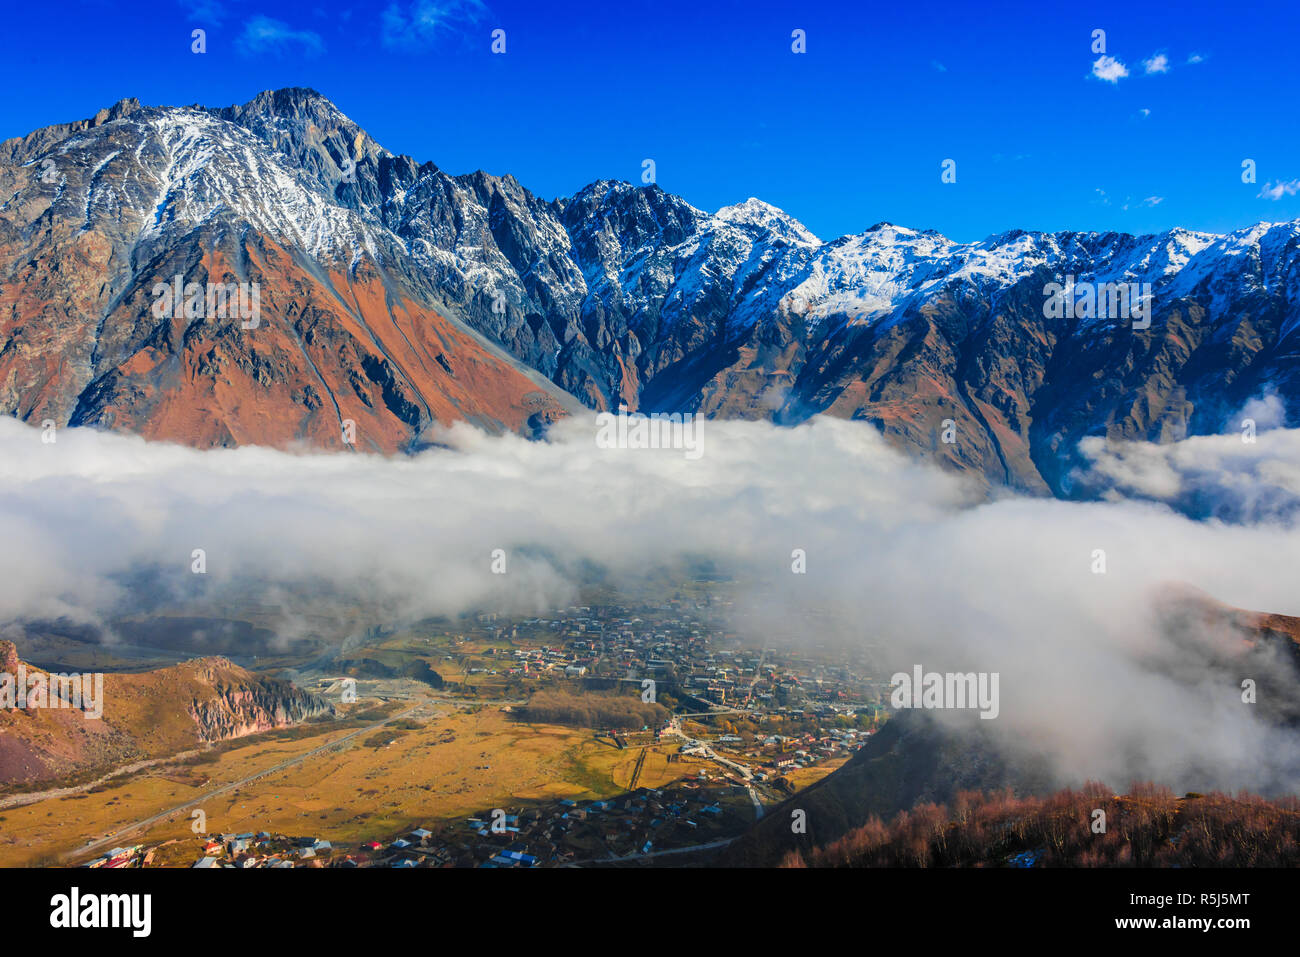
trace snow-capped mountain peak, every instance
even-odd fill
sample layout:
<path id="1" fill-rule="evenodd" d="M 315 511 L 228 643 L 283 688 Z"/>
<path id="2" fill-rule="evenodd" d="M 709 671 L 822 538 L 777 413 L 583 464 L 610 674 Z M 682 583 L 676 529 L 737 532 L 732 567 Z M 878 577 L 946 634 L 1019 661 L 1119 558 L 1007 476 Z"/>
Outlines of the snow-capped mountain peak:
<path id="1" fill-rule="evenodd" d="M 822 244 L 820 240 L 800 222 L 774 206 L 754 197 L 740 203 L 723 207 L 713 215 L 716 220 L 742 225 L 752 226 L 766 231 L 773 236 L 789 242 L 815 246 Z"/>
<path id="2" fill-rule="evenodd" d="M 1102 426 L 1128 434 L 1166 436 L 1220 427 L 1227 406 L 1255 388 L 1300 394 L 1288 349 L 1300 322 L 1300 223 L 1259 224 L 1221 236 L 1179 228 L 1157 234 L 1008 230 L 974 242 L 957 242 L 933 231 L 880 222 L 860 233 L 824 241 L 787 213 L 755 197 L 707 213 L 654 185 L 599 179 L 567 198 L 544 200 L 509 175 L 450 174 L 433 163 L 391 153 L 315 90 L 266 91 L 240 107 L 145 107 L 128 99 L 79 122 L 49 127 L 0 144 L 0 213 L 11 254 L 0 290 L 29 287 L 33 262 L 70 257 L 115 277 L 91 293 L 59 287 L 23 294 L 51 314 L 99 312 L 105 337 L 63 366 L 92 377 L 88 393 L 62 399 L 101 417 L 117 414 L 107 402 L 147 401 L 149 390 L 114 386 L 123 373 L 108 361 L 129 342 L 142 349 L 148 322 L 115 330 L 106 317 L 137 309 L 159 263 L 184 271 L 220 241 L 224 268 L 300 269 L 330 285 L 343 275 L 384 289 L 367 307 L 336 288 L 323 302 L 359 314 L 380 309 L 408 348 L 423 334 L 409 317 L 427 309 L 595 408 L 644 407 L 800 419 L 819 412 L 870 418 L 928 449 L 928 422 L 950 416 L 983 438 L 956 451 L 990 475 L 1015 475 L 1026 487 L 1063 489 L 1068 477 L 1052 464 L 1075 437 Z M 439 341 L 417 370 L 356 353 L 353 373 L 383 388 L 403 429 L 435 413 L 402 398 L 399 379 L 420 383 L 421 396 L 439 391 L 424 378 L 454 371 Z M 1054 316 L 1048 291 L 1055 285 L 1138 288 L 1151 313 L 1148 327 L 1107 307 Z M 0 390 L 0 411 L 26 415 L 41 405 Z M 266 253 L 275 244 L 288 253 L 292 267 Z M 1125 405 L 1131 388 L 1152 394 Z M 266 302 L 296 303 L 296 292 Z M 305 384 L 302 402 L 320 404 Z"/>

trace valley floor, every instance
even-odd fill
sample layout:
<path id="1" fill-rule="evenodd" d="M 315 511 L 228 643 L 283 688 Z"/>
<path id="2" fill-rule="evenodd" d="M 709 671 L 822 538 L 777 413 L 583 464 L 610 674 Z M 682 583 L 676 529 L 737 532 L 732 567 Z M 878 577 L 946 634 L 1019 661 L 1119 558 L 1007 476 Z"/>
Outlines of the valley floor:
<path id="1" fill-rule="evenodd" d="M 11 798 L 25 803 L 0 809 L 0 866 L 77 865 L 114 847 L 172 843 L 157 856 L 157 862 L 189 867 L 202 854 L 195 814 L 201 812 L 206 835 L 254 832 L 313 836 L 331 841 L 341 851 L 374 840 L 386 843 L 416 827 L 451 828 L 484 809 L 550 806 L 556 802 L 615 798 L 633 787 L 641 791 L 669 786 L 689 779 L 694 787 L 702 772 L 718 779 L 723 791 L 737 790 L 724 805 L 733 831 L 753 821 L 757 798 L 723 781 L 714 762 L 679 759 L 675 741 L 656 747 L 622 749 L 586 730 L 518 722 L 498 706 L 422 696 L 414 701 L 391 701 L 362 725 L 313 724 L 238 740 L 213 749 L 129 769 L 92 784 Z M 593 857 L 609 856 L 600 841 L 593 844 Z M 717 840 L 718 827 L 712 827 L 699 841 Z"/>

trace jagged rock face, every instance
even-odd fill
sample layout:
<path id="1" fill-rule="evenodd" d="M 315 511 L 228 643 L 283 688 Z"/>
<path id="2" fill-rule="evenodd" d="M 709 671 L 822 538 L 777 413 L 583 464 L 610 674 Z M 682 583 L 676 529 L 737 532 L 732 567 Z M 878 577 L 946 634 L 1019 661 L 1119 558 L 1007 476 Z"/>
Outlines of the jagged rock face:
<path id="1" fill-rule="evenodd" d="M 211 694 L 203 699 L 194 699 L 188 709 L 203 741 L 213 742 L 294 725 L 311 718 L 334 714 L 334 709 L 327 702 L 286 682 L 267 678 L 256 678 L 236 684 L 225 683 L 221 672 L 215 669 L 208 675 L 213 684 Z"/>
<path id="2" fill-rule="evenodd" d="M 782 211 L 754 199 L 707 214 L 656 187 L 600 181 L 563 200 L 543 201 L 510 176 L 448 175 L 433 164 L 390 154 L 317 92 L 290 88 L 224 109 L 142 107 L 131 99 L 82 122 L 47 128 L 0 146 L 0 410 L 26 419 L 95 424 L 203 445 L 298 441 L 338 448 L 341 421 L 356 421 L 359 449 L 409 448 L 430 422 L 464 418 L 492 427 L 532 431 L 576 406 L 688 412 L 796 423 L 820 413 L 872 421 L 900 446 L 986 481 L 1038 493 L 1073 494 L 1078 440 L 1090 435 L 1161 440 L 1220 431 L 1248 398 L 1272 391 L 1300 418 L 1296 331 L 1300 326 L 1300 223 L 1264 224 L 1221 237 L 1178 229 L 1157 235 L 1011 232 L 968 244 L 887 224 L 825 243 Z M 266 321 L 256 331 L 210 318 L 153 319 L 152 286 L 179 273 L 188 279 L 260 282 Z M 1135 329 L 1129 316 L 1052 317 L 1046 287 L 1069 277 L 1081 284 L 1150 283 L 1150 327 Z"/>
<path id="3" fill-rule="evenodd" d="M 297 169 L 279 146 L 307 159 L 343 134 L 309 116 L 295 117 L 293 137 L 273 111 L 297 100 L 270 96 L 250 104 L 270 144 L 239 124 L 204 111 L 144 108 L 129 100 L 85 123 L 54 127 L 0 145 L 0 310 L 0 411 L 31 421 L 109 427 L 200 446 L 303 443 L 342 450 L 345 422 L 352 421 L 356 448 L 388 452 L 411 446 L 430 423 L 469 420 L 487 429 L 531 432 L 562 414 L 568 398 L 469 328 L 413 298 L 388 265 L 401 257 L 400 242 L 322 192 L 320 163 Z M 188 283 L 219 284 L 232 300 L 189 300 Z M 184 296 L 167 303 L 159 295 L 179 275 Z M 349 146 L 365 157 L 379 152 L 356 134 Z M 258 315 L 250 315 L 256 286 Z"/>
<path id="4" fill-rule="evenodd" d="M 791 424 L 818 412 L 871 421 L 902 447 L 980 476 L 990 484 L 1069 495 L 1079 439 L 1091 435 L 1160 441 L 1239 428 L 1231 416 L 1253 397 L 1275 391 L 1294 419 L 1300 408 L 1296 339 L 1300 224 L 1288 224 L 1213 241 L 1206 237 L 1174 237 L 1165 244 L 1182 246 L 1188 262 L 1178 271 L 1152 281 L 1154 303 L 1149 330 L 1133 329 L 1131 321 L 1048 318 L 1043 289 L 1064 276 L 1150 276 L 1138 270 L 1165 238 L 1149 238 L 1135 251 L 1132 237 L 1101 237 L 1090 251 L 1068 237 L 1033 236 L 1040 263 L 1022 251 L 1014 268 L 1025 272 L 991 281 L 977 273 L 954 279 L 954 263 L 942 263 L 940 286 L 920 294 L 894 290 L 880 314 L 827 312 L 823 306 L 777 311 L 770 321 L 749 326 L 734 347 L 692 360 L 670 394 L 676 402 L 698 394 L 699 410 L 711 415 L 772 416 Z M 1231 280 L 1231 296 L 1216 287 L 1235 256 L 1246 261 Z M 1004 265 L 980 264 L 979 271 L 1010 267 L 1001 237 L 988 242 Z M 945 419 L 954 424 L 956 441 L 942 442 Z M 903 274 L 905 267 L 893 264 L 888 275 Z"/>

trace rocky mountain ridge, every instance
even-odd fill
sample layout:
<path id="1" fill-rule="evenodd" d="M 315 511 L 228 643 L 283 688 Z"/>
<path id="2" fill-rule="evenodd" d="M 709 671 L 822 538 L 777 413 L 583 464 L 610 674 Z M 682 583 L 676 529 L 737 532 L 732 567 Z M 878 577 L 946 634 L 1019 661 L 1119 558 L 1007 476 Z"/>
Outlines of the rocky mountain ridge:
<path id="1" fill-rule="evenodd" d="M 123 428 L 198 445 L 303 443 L 338 449 L 344 421 L 355 423 L 358 448 L 385 451 L 417 447 L 430 423 L 459 420 L 534 434 L 575 406 L 694 412 L 796 424 L 818 413 L 870 421 L 900 446 L 998 486 L 1069 496 L 1079 440 L 1090 435 L 1159 441 L 1235 429 L 1234 418 L 1249 399 L 1275 395 L 1293 423 L 1300 414 L 1296 329 L 1300 324 L 1300 223 L 1262 224 L 1221 236 L 1178 229 L 1155 235 L 1012 230 L 972 244 L 883 222 L 859 234 L 823 242 L 787 213 L 753 198 L 709 214 L 656 187 L 599 180 L 567 198 L 542 200 L 509 175 L 458 174 L 387 151 L 321 94 L 286 88 L 229 108 L 146 107 L 127 99 L 89 120 L 47 128 L 0 145 L 0 411 L 29 420 Z M 206 316 L 153 321 L 149 291 L 178 274 L 190 280 L 260 282 L 264 325 L 252 330 Z"/>

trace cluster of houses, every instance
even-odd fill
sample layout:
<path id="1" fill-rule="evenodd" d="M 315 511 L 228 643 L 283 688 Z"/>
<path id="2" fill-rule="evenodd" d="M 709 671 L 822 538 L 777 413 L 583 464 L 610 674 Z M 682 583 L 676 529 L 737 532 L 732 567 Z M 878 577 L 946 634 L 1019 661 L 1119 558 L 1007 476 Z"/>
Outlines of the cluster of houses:
<path id="1" fill-rule="evenodd" d="M 628 608 L 621 606 L 574 606 L 554 611 L 547 616 L 499 621 L 495 613 L 477 616 L 485 638 L 502 644 L 488 651 L 488 657 L 510 659 L 502 671 L 523 681 L 555 676 L 565 679 L 653 679 L 671 684 L 673 696 L 687 695 L 701 702 L 774 711 L 778 708 L 833 705 L 844 707 L 875 705 L 879 700 L 878 682 L 855 666 L 806 657 L 792 650 L 744 648 L 722 612 L 727 602 L 675 599 Z M 498 673 L 494 668 L 476 667 L 470 673 Z"/>
<path id="2" fill-rule="evenodd" d="M 797 767 L 811 767 L 826 759 L 851 754 L 863 746 L 872 734 L 872 730 L 840 729 L 836 728 L 795 736 L 769 735 L 755 742 L 755 747 L 742 752 L 745 756 L 756 759 L 775 771 L 788 770 Z M 743 746 L 737 736 L 727 735 L 719 738 L 719 746 L 738 749 Z"/>
<path id="3" fill-rule="evenodd" d="M 330 841 L 313 837 L 288 837 L 263 831 L 256 833 L 245 833 L 201 839 L 203 855 L 192 864 L 194 868 L 226 867 L 239 869 L 258 868 L 291 868 L 301 866 L 359 866 L 349 854 L 333 861 L 333 847 Z"/>
<path id="4" fill-rule="evenodd" d="M 485 810 L 435 835 L 421 828 L 383 847 L 376 841 L 362 847 L 373 855 L 373 865 L 405 868 L 420 867 L 533 868 L 585 861 L 613 860 L 712 840 L 722 833 L 736 831 L 748 818 L 728 808 L 727 796 L 740 801 L 744 789 L 728 784 L 713 789 L 704 781 L 690 781 L 665 789 L 640 788 L 614 799 L 578 801 L 563 799 L 544 806 Z"/>
<path id="5" fill-rule="evenodd" d="M 793 654 L 737 647 L 736 637 L 709 614 L 725 613 L 726 601 L 703 608 L 700 603 L 676 599 L 636 609 L 574 606 L 548 616 L 499 623 L 496 614 L 478 615 L 478 625 L 501 644 L 487 651 L 491 667 L 472 667 L 469 672 L 583 680 L 597 688 L 603 682 L 649 677 L 668 682 L 660 686 L 691 710 L 708 711 L 713 704 L 726 705 L 765 728 L 762 733 L 726 733 L 709 743 L 754 765 L 753 781 L 781 789 L 787 772 L 856 751 L 870 738 L 870 729 L 838 726 L 873 709 L 880 692 L 853 668 L 800 659 Z M 613 800 L 559 801 L 546 805 L 486 811 L 436 831 L 420 826 L 388 842 L 373 840 L 342 850 L 316 837 L 288 837 L 262 832 L 202 837 L 194 868 L 321 867 L 540 867 L 587 860 L 611 860 L 704 843 L 737 831 L 752 820 L 750 781 L 728 773 L 701 772 L 659 791 L 638 788 Z M 116 848 L 88 865 L 94 867 L 148 866 L 158 848 Z M 737 769 L 735 763 L 715 755 L 716 762 Z M 766 733 L 773 727 L 801 733 Z M 727 647 L 710 646 L 714 637 Z"/>
<path id="6" fill-rule="evenodd" d="M 152 863 L 155 853 L 153 848 L 146 849 L 144 845 L 139 844 L 115 848 L 82 865 L 87 868 L 99 868 L 114 869 L 128 867 L 146 866 Z"/>
<path id="7" fill-rule="evenodd" d="M 482 867 L 551 866 L 578 861 L 620 859 L 704 842 L 743 826 L 750 818 L 734 810 L 728 799 L 743 800 L 744 789 L 726 782 L 719 787 L 698 779 L 659 789 L 639 788 L 613 799 L 578 801 L 563 799 L 546 806 L 515 810 L 500 815 L 482 814 L 469 819 L 445 838 L 447 846 L 456 850 L 459 863 Z"/>
<path id="8" fill-rule="evenodd" d="M 374 839 L 346 849 L 316 837 L 292 837 L 265 832 L 203 836 L 197 839 L 199 854 L 192 868 L 392 867 L 401 869 L 427 867 L 530 868 L 575 862 L 611 860 L 704 842 L 738 830 L 748 818 L 734 809 L 743 799 L 743 788 L 725 781 L 718 787 L 703 779 L 660 789 L 639 788 L 615 799 L 579 801 L 565 799 L 536 807 L 487 810 L 436 832 L 420 826 L 387 843 Z M 86 866 L 150 866 L 158 849 L 179 843 L 174 840 L 146 851 L 142 845 L 116 849 Z"/>
<path id="9" fill-rule="evenodd" d="M 235 868 L 315 866 L 337 863 L 344 866 L 357 866 L 355 862 L 349 865 L 346 858 L 332 859 L 333 849 L 329 841 L 315 838 L 291 838 L 266 832 L 251 833 L 204 836 L 196 838 L 200 855 L 191 865 L 194 869 Z M 115 849 L 85 864 L 89 868 L 148 867 L 154 864 L 161 854 L 172 860 L 176 856 L 165 850 L 183 843 L 176 838 L 154 846 L 136 845 Z"/>

